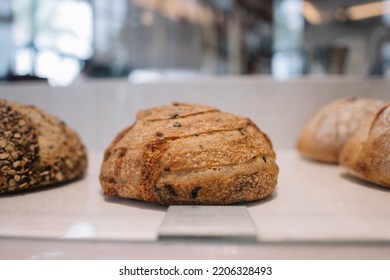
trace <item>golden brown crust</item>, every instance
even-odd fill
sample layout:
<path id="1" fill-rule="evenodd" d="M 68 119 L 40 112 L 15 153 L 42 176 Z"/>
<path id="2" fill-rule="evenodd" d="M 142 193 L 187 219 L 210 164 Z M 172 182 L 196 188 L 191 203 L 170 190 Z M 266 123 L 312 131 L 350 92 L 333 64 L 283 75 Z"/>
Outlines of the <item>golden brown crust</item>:
<path id="1" fill-rule="evenodd" d="M 197 104 L 175 103 L 173 105 L 156 107 L 139 112 L 135 124 L 120 133 L 106 151 L 100 174 L 100 181 L 105 195 L 122 197 L 148 201 L 159 204 L 228 204 L 245 201 L 252 201 L 268 196 L 274 189 L 277 182 L 278 168 L 275 162 L 275 155 L 269 138 L 263 133 L 248 119 L 231 114 L 221 112 L 216 108 Z"/>
<path id="2" fill-rule="evenodd" d="M 68 127 L 65 123 L 35 107 L 5 100 L 0 98 L 0 193 L 5 193 L 18 191 L 50 185 L 76 179 L 84 176 L 87 166 L 87 158 L 85 149 L 76 133 Z"/>
<path id="3" fill-rule="evenodd" d="M 343 146 L 364 121 L 368 119 L 372 116 L 385 104 L 382 100 L 368 99 L 348 98 L 335 101 L 322 108 L 308 123 L 303 130 L 297 142 L 297 148 L 302 155 L 313 160 L 329 163 L 338 163 L 339 155 Z"/>
<path id="4" fill-rule="evenodd" d="M 340 155 L 340 164 L 352 174 L 360 178 L 386 187 L 390 187 L 390 102 L 380 110 L 357 131 L 348 141 L 343 148 Z"/>

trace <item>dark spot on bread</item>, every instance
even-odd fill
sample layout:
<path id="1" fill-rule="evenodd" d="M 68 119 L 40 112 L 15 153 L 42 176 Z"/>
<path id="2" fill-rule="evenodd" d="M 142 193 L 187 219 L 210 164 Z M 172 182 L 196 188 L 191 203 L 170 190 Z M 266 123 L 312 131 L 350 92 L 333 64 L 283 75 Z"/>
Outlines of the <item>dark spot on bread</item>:
<path id="1" fill-rule="evenodd" d="M 246 189 L 251 188 L 253 185 L 250 178 L 256 175 L 258 173 L 256 172 L 254 173 L 249 175 L 240 182 L 235 190 L 236 193 L 241 193 L 247 191 Z"/>
<path id="2" fill-rule="evenodd" d="M 164 135 L 162 132 L 158 131 L 155 133 L 156 136 L 161 138 L 165 136 Z"/>
<path id="3" fill-rule="evenodd" d="M 177 196 L 177 194 L 173 187 L 172 186 L 172 185 L 167 184 L 163 186 L 165 187 L 165 188 L 171 195 L 176 196 Z"/>
<path id="4" fill-rule="evenodd" d="M 23 176 L 20 181 L 22 183 L 26 183 L 30 182 L 30 178 L 26 176 Z"/>
<path id="5" fill-rule="evenodd" d="M 161 190 L 155 185 L 154 184 L 153 191 L 157 194 L 159 194 Z"/>
<path id="6" fill-rule="evenodd" d="M 201 188 L 202 187 L 199 186 L 195 187 L 193 190 L 192 188 L 191 195 L 192 199 L 195 199 L 197 197 L 198 193 Z"/>
<path id="7" fill-rule="evenodd" d="M 127 152 L 127 149 L 125 148 L 118 148 L 116 151 L 116 152 L 118 156 L 118 158 L 121 158 L 125 156 Z"/>

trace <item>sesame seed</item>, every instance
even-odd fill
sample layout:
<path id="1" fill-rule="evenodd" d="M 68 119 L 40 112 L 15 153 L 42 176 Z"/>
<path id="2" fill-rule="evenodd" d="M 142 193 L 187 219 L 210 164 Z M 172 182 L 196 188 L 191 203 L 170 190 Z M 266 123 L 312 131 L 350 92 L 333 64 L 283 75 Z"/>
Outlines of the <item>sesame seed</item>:
<path id="1" fill-rule="evenodd" d="M 19 182 L 20 180 L 21 179 L 19 175 L 15 175 L 14 178 L 15 182 Z"/>
<path id="2" fill-rule="evenodd" d="M 1 152 L 0 157 L 1 160 L 8 159 L 10 155 L 7 153 L 2 153 Z"/>

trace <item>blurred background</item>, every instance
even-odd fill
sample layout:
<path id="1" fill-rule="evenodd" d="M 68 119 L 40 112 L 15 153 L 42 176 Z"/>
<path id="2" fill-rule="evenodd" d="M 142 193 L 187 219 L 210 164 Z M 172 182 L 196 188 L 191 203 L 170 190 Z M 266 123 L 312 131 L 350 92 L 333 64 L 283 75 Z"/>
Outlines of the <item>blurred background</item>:
<path id="1" fill-rule="evenodd" d="M 43 80 L 54 86 L 64 86 L 86 79 L 114 77 L 124 77 L 137 82 L 152 80 L 160 77 L 187 78 L 213 75 L 262 75 L 280 79 L 288 79 L 305 76 L 351 75 L 362 77 L 390 78 L 390 1 L 348 0 L 127 0 L 0 0 L 0 80 L 4 83 L 29 80 Z"/>

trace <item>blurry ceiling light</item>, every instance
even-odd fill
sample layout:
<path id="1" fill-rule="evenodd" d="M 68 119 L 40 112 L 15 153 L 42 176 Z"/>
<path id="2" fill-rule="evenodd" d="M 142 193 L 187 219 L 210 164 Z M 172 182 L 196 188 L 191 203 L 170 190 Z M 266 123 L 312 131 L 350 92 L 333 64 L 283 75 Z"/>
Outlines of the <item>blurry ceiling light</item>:
<path id="1" fill-rule="evenodd" d="M 307 1 L 303 1 L 303 14 L 305 18 L 310 24 L 317 25 L 322 23 L 323 22 L 323 18 L 320 12 L 314 5 Z"/>
<path id="2" fill-rule="evenodd" d="M 374 17 L 380 16 L 385 14 L 390 13 L 389 5 L 385 5 L 387 1 L 379 1 L 381 2 L 377 2 L 359 5 L 352 6 L 346 9 L 346 13 L 347 17 L 351 20 L 361 20 Z"/>
<path id="3" fill-rule="evenodd" d="M 140 20 L 141 24 L 145 26 L 151 26 L 154 22 L 154 16 L 152 12 L 150 11 L 144 11 L 141 15 Z"/>
<path id="4" fill-rule="evenodd" d="M 209 26 L 213 20 L 213 16 L 210 10 L 206 8 L 201 5 L 196 1 L 182 0 L 167 0 L 163 1 L 159 0 L 134 0 L 134 4 L 139 6 L 150 10 L 155 11 L 170 19 L 175 20 L 182 19 L 187 20 L 191 22 L 205 26 Z"/>

